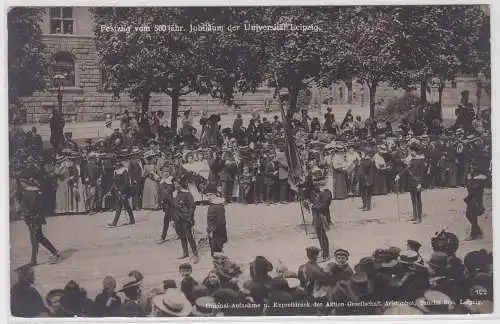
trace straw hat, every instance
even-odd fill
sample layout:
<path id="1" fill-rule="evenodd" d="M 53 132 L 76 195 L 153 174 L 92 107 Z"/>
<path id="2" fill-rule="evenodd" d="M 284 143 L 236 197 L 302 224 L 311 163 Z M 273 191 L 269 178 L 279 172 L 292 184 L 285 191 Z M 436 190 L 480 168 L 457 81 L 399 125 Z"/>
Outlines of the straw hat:
<path id="1" fill-rule="evenodd" d="M 169 288 L 171 289 L 166 290 L 164 294 L 156 296 L 153 298 L 152 302 L 154 306 L 163 312 L 173 316 L 180 317 L 185 317 L 189 315 L 192 311 L 192 307 L 190 303 L 182 291 L 174 288 Z"/>
<path id="2" fill-rule="evenodd" d="M 208 296 L 204 296 L 204 297 L 197 298 L 191 312 L 194 316 L 205 317 L 212 317 L 214 314 L 214 310 L 213 306 L 215 303 L 215 299 L 212 297 Z"/>

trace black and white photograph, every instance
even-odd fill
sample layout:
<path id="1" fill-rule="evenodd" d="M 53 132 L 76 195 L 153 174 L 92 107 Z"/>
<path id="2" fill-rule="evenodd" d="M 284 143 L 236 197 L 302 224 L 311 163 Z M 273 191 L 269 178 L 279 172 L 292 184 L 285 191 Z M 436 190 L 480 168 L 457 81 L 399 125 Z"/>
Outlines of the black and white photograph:
<path id="1" fill-rule="evenodd" d="M 424 5 L 378 5 L 374 5 L 130 7 L 55 7 L 9 7 L 6 12 L 8 117 L 9 235 L 10 303 L 11 316 L 24 318 L 314 316 L 374 315 L 472 315 L 494 313 L 493 256 L 490 6 L 486 4 Z"/>

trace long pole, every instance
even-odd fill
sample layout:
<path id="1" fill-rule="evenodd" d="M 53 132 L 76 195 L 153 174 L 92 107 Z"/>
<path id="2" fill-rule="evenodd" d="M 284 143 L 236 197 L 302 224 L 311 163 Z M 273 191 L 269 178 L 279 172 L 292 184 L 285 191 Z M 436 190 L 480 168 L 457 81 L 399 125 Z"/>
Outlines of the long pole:
<path id="1" fill-rule="evenodd" d="M 283 104 L 280 97 L 279 92 L 280 89 L 276 72 L 275 71 L 274 76 L 276 85 L 276 89 L 278 92 L 278 97 L 280 105 L 280 110 L 282 117 L 282 118 L 284 125 L 285 134 L 286 152 L 288 163 L 292 162 L 292 158 L 291 154 L 290 147 L 292 143 L 288 137 L 289 134 L 288 129 L 289 125 L 288 124 L 287 115 L 284 110 L 283 108 Z M 303 210 L 302 201 L 302 197 L 300 197 L 300 192 L 299 195 L 299 202 L 300 206 L 303 225 L 305 232 L 306 236 L 308 235 L 306 221 L 305 223 L 305 218 Z M 293 181 L 295 181 L 296 174 L 293 171 Z M 298 164 L 301 161 L 297 161 Z M 297 191 L 298 193 L 298 189 L 297 187 Z"/>
<path id="2" fill-rule="evenodd" d="M 303 208 L 302 202 L 303 202 L 302 198 L 300 196 L 299 201 L 299 202 L 301 213 L 303 224 L 303 225 L 305 232 L 306 236 L 308 236 L 307 226 L 305 222 L 305 218 Z"/>

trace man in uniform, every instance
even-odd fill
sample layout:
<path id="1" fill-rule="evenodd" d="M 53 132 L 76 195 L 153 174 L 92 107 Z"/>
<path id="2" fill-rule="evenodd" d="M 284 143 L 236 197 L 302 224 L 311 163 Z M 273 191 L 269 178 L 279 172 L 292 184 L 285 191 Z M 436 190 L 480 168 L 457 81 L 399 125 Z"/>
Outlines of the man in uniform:
<path id="1" fill-rule="evenodd" d="M 399 173 L 396 177 L 395 181 L 398 182 L 403 175 L 408 174 L 409 176 L 409 188 L 413 209 L 413 217 L 408 220 L 415 224 L 422 223 L 422 205 L 421 192 L 423 188 L 423 183 L 425 171 L 425 159 L 422 153 L 421 143 L 415 141 L 411 143 L 410 142 L 411 158 L 408 165 L 401 173 Z"/>
<path id="2" fill-rule="evenodd" d="M 195 209 L 196 207 L 193 195 L 188 191 L 186 179 L 181 178 L 175 183 L 176 189 L 173 195 L 173 215 L 176 231 L 180 238 L 183 251 L 183 255 L 178 259 L 183 259 L 189 257 L 188 244 L 189 241 L 193 254 L 197 259 L 198 253 L 196 243 L 193 235 L 194 217 Z"/>
<path id="3" fill-rule="evenodd" d="M 50 251 L 53 256 L 52 263 L 57 262 L 60 258 L 59 252 L 52 244 L 44 234 L 42 226 L 46 224 L 45 216 L 41 213 L 43 201 L 41 199 L 42 196 L 40 190 L 37 178 L 36 169 L 28 166 L 19 176 L 19 183 L 17 195 L 20 202 L 21 211 L 21 215 L 24 219 L 29 229 L 30 235 L 30 239 L 32 250 L 30 265 L 37 265 L 37 257 L 39 244 L 40 244 Z"/>
<path id="4" fill-rule="evenodd" d="M 138 153 L 140 152 L 138 148 L 132 150 L 131 158 L 129 161 L 129 165 L 128 169 L 131 180 L 131 184 L 132 188 L 131 192 L 132 196 L 132 210 L 140 210 L 140 198 L 142 190 L 143 189 L 141 185 L 142 181 L 142 177 L 144 173 L 144 170 L 142 162 L 138 157 Z"/>
<path id="5" fill-rule="evenodd" d="M 122 209 L 125 208 L 129 216 L 129 222 L 125 225 L 131 225 L 135 224 L 135 219 L 129 201 L 131 189 L 131 184 L 130 177 L 128 171 L 124 165 L 124 161 L 118 161 L 116 164 L 116 169 L 114 173 L 114 183 L 112 189 L 116 193 L 117 205 L 114 219 L 112 223 L 107 225 L 110 227 L 116 227 L 121 214 Z M 107 194 L 111 194 L 111 190 L 110 192 Z"/>
<path id="6" fill-rule="evenodd" d="M 88 156 L 88 161 L 85 166 L 84 171 L 85 176 L 84 180 L 84 184 L 86 188 L 86 210 L 89 210 L 91 214 L 97 213 L 98 209 L 97 203 L 99 202 L 97 194 L 98 179 L 100 178 L 100 168 L 97 162 L 97 154 L 94 152 L 90 152 Z"/>
<path id="7" fill-rule="evenodd" d="M 329 241 L 327 236 L 326 231 L 331 221 L 330 211 L 329 211 L 332 198 L 331 193 L 325 190 L 320 189 L 321 182 L 316 182 L 313 189 L 313 193 L 311 198 L 312 204 L 313 225 L 316 231 L 316 235 L 319 241 L 322 252 L 322 257 L 325 261 L 329 259 Z"/>
<path id="8" fill-rule="evenodd" d="M 172 181 L 173 177 L 168 177 L 161 180 L 159 186 L 160 187 L 159 192 L 160 204 L 163 210 L 164 214 L 163 227 L 161 237 L 161 239 L 156 243 L 161 244 L 165 242 L 171 220 L 172 220 L 173 208 L 173 194 L 175 190 L 175 187 Z"/>
<path id="9" fill-rule="evenodd" d="M 374 162 L 372 158 L 372 152 L 370 148 L 366 148 L 361 152 L 362 154 L 360 164 L 358 171 L 358 179 L 360 195 L 362 199 L 363 205 L 361 209 L 364 211 L 368 211 L 371 210 L 371 200 L 373 192 L 374 179 L 375 175 L 375 166 Z"/>
<path id="10" fill-rule="evenodd" d="M 469 173 L 467 176 L 467 185 L 468 195 L 464 200 L 467 206 L 465 215 L 471 225 L 471 231 L 469 236 L 464 240 L 470 241 L 482 238 L 483 234 L 482 230 L 478 224 L 478 217 L 484 213 L 485 209 L 483 203 L 483 198 L 486 176 L 479 171 L 475 163 L 471 163 L 469 167 Z"/>

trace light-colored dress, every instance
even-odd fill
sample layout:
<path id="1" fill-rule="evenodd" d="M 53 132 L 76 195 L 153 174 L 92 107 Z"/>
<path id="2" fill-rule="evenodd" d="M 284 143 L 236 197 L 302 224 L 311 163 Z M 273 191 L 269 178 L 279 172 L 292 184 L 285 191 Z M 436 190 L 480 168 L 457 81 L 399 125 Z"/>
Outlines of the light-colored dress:
<path id="1" fill-rule="evenodd" d="M 143 192 L 143 206 L 142 204 L 143 209 L 159 209 L 159 183 L 156 181 L 160 179 L 157 173 L 156 166 L 152 164 L 146 164 L 144 167 L 146 175 Z"/>
<path id="2" fill-rule="evenodd" d="M 55 209 L 56 214 L 72 212 L 71 207 L 71 189 L 69 184 L 70 172 L 69 167 L 63 164 L 61 164 L 56 166 L 55 171 L 57 178 L 56 200 Z"/>
<path id="3" fill-rule="evenodd" d="M 75 195 L 76 200 L 74 204 L 74 211 L 78 213 L 85 212 L 87 212 L 86 207 L 86 200 L 87 200 L 85 188 L 82 182 L 81 176 L 81 167 L 77 163 L 76 168 L 78 172 L 77 186 L 76 191 L 79 194 Z"/>
<path id="4" fill-rule="evenodd" d="M 346 168 L 347 166 L 347 162 L 344 158 L 343 153 L 339 154 L 335 154 L 332 159 L 333 177 L 333 192 L 332 190 L 333 199 L 345 199 L 348 197 L 347 174 Z"/>

